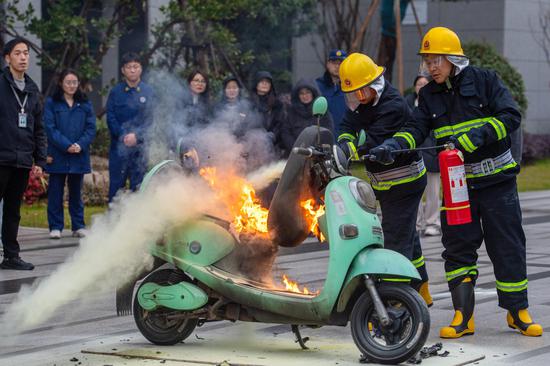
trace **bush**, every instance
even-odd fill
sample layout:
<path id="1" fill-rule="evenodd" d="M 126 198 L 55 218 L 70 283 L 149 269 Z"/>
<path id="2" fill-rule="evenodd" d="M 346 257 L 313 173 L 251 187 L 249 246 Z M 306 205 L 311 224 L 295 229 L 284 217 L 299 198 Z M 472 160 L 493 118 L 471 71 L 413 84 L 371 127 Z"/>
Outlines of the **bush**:
<path id="1" fill-rule="evenodd" d="M 525 88 L 522 76 L 504 57 L 497 53 L 493 46 L 487 43 L 468 42 L 463 45 L 464 53 L 470 60 L 471 65 L 493 70 L 497 73 L 509 90 L 519 107 L 522 114 L 527 110 L 528 104 L 525 94 Z"/>
<path id="2" fill-rule="evenodd" d="M 527 163 L 550 156 L 550 135 L 541 135 L 525 133 L 523 143 L 523 162 Z"/>
<path id="3" fill-rule="evenodd" d="M 91 145 L 90 152 L 91 150 L 91 155 L 95 155 L 100 156 L 106 158 L 108 157 L 109 148 L 110 144 L 110 134 L 105 119 L 98 119 L 96 125 L 96 135 L 94 140 Z"/>

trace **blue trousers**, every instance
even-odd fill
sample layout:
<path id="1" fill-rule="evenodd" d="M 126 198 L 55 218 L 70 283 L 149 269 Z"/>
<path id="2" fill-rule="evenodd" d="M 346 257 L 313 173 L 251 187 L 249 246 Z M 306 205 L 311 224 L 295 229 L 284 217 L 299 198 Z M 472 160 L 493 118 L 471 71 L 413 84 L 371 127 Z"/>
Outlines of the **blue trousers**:
<path id="1" fill-rule="evenodd" d="M 49 228 L 50 230 L 58 230 L 62 231 L 64 227 L 64 220 L 63 199 L 65 182 L 67 182 L 69 194 L 69 211 L 71 219 L 72 232 L 85 227 L 84 218 L 84 206 L 81 193 L 83 182 L 83 174 L 50 173 L 49 177 L 48 194 L 48 205 L 47 209 Z"/>
<path id="2" fill-rule="evenodd" d="M 146 170 L 142 154 L 139 150 L 133 151 L 127 154 L 120 154 L 113 146 L 110 151 L 109 160 L 109 201 L 110 203 L 118 191 L 126 186 L 126 181 L 129 180 L 130 184 L 130 190 L 136 191 L 143 180 Z"/>

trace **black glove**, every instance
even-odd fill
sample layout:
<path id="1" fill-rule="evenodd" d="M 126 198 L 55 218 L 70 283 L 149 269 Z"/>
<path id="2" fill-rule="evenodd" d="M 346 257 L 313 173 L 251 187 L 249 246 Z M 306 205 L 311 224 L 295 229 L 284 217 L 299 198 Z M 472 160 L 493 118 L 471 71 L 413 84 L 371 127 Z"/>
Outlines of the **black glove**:
<path id="1" fill-rule="evenodd" d="M 463 147 L 462 146 L 459 142 L 456 136 L 452 135 L 450 136 L 449 137 L 447 143 L 452 143 L 456 149 L 463 151 L 464 151 Z"/>
<path id="2" fill-rule="evenodd" d="M 382 144 L 374 148 L 370 149 L 369 153 L 370 155 L 369 159 L 380 163 L 386 165 L 392 164 L 394 161 L 393 152 L 400 149 L 401 147 L 395 139 L 392 138 L 387 140 Z"/>

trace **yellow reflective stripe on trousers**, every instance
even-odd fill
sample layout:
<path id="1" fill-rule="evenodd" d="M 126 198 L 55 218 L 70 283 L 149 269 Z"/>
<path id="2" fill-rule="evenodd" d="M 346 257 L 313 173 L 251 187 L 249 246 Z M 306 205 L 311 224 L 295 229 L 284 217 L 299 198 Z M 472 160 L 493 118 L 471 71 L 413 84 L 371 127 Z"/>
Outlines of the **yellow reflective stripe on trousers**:
<path id="1" fill-rule="evenodd" d="M 493 117 L 486 117 L 484 118 L 476 119 L 468 121 L 463 122 L 458 124 L 440 127 L 441 128 L 434 129 L 434 138 L 438 139 L 461 133 L 467 132 L 472 129 L 480 127 L 494 120 L 502 123 Z"/>
<path id="2" fill-rule="evenodd" d="M 367 182 L 371 185 L 373 189 L 380 190 L 388 190 L 393 186 L 397 185 L 411 182 L 420 178 L 426 173 L 426 169 L 424 166 L 424 168 L 421 172 L 414 176 L 397 180 L 388 181 L 380 182 L 375 182 L 370 179 L 371 178 L 366 177 Z"/>
<path id="3" fill-rule="evenodd" d="M 351 141 L 355 140 L 356 137 L 353 135 L 349 133 L 341 133 L 343 134 L 339 135 L 337 141 L 339 142 L 343 140 L 347 140 Z"/>
<path id="4" fill-rule="evenodd" d="M 457 139 L 458 141 L 466 151 L 470 153 L 474 152 L 477 148 L 466 134 L 461 134 Z"/>
<path id="5" fill-rule="evenodd" d="M 526 278 L 525 280 L 518 282 L 502 282 L 497 280 L 496 283 L 496 288 L 501 291 L 506 292 L 518 292 L 526 290 L 528 286 L 528 281 Z"/>
<path id="6" fill-rule="evenodd" d="M 500 140 L 506 137 L 507 135 L 506 129 L 503 123 L 499 120 L 495 118 L 491 118 L 488 122 L 492 125 L 496 132 L 497 136 L 497 140 Z"/>
<path id="7" fill-rule="evenodd" d="M 424 265 L 425 265 L 425 260 L 424 256 L 422 256 L 414 260 L 411 260 L 412 264 L 416 267 L 414 268 L 418 268 Z"/>
<path id="8" fill-rule="evenodd" d="M 477 267 L 478 266 L 474 265 L 472 266 L 462 267 L 452 271 L 448 272 L 446 272 L 446 277 L 447 281 L 451 281 L 452 280 L 459 277 L 470 274 L 477 274 Z"/>
<path id="9" fill-rule="evenodd" d="M 400 137 L 406 140 L 409 145 L 410 149 L 412 149 L 416 148 L 416 143 L 414 138 L 412 134 L 407 132 L 398 132 L 393 135 L 394 139 L 396 137 Z"/>
<path id="10" fill-rule="evenodd" d="M 489 174 L 482 173 L 474 174 L 466 174 L 466 178 L 476 178 L 491 175 L 496 174 L 505 170 L 516 167 L 517 166 L 517 162 L 513 161 L 515 162 L 506 165 L 501 168 L 497 169 L 496 169 Z"/>

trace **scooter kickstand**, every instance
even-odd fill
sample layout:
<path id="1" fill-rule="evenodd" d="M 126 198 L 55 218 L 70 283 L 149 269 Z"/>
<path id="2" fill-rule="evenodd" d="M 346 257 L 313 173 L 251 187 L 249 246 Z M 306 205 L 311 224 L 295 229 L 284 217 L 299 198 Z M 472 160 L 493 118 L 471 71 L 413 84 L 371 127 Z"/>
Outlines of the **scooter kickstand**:
<path id="1" fill-rule="evenodd" d="M 295 343 L 298 343 L 302 349 L 309 349 L 305 344 L 308 340 L 309 342 L 309 337 L 306 337 L 302 338 L 299 328 L 299 326 L 294 324 L 295 325 L 291 325 L 292 332 L 295 334 L 296 338 Z"/>

